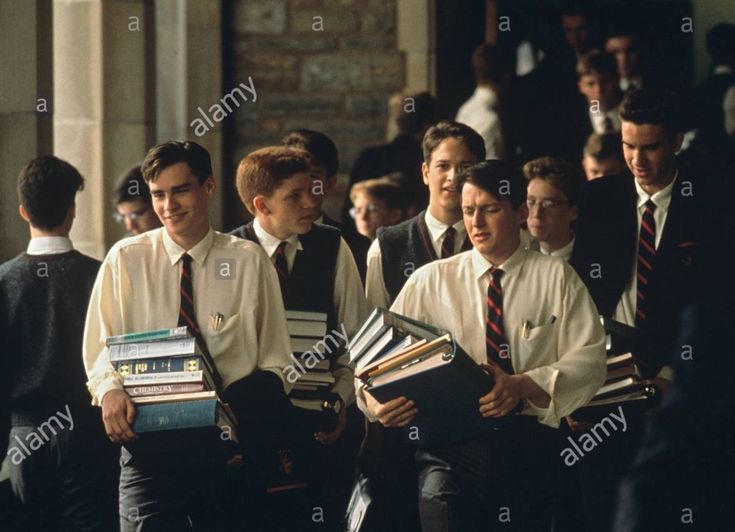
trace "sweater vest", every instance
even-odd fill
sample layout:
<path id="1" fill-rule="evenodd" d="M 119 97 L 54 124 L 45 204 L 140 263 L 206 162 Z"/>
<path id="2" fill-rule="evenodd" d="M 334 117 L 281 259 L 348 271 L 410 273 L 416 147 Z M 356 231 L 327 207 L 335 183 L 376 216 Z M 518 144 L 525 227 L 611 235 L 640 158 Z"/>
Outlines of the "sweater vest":
<path id="1" fill-rule="evenodd" d="M 340 230 L 320 224 L 314 224 L 310 232 L 298 236 L 303 249 L 297 252 L 286 286 L 286 294 L 282 294 L 284 305 L 287 310 L 297 310 L 327 313 L 327 331 L 340 330 L 334 304 L 334 290 L 336 267 L 341 238 Z M 234 230 L 230 234 L 260 244 L 253 227 L 253 221 Z"/>
<path id="2" fill-rule="evenodd" d="M 379 228 L 377 233 L 381 254 L 384 283 L 392 301 L 394 301 L 408 279 L 415 270 L 426 264 L 438 259 L 432 243 L 431 235 L 425 221 L 426 211 L 422 211 L 416 216 L 397 225 Z M 461 251 L 466 251 L 472 248 L 469 238 L 465 237 Z"/>

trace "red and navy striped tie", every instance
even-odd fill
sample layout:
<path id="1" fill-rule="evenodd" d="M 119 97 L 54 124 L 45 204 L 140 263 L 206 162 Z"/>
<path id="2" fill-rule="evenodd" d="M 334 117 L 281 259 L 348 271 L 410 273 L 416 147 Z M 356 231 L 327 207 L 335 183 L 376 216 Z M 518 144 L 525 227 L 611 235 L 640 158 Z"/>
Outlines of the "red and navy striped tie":
<path id="1" fill-rule="evenodd" d="M 441 245 L 441 259 L 445 259 L 454 255 L 455 245 L 455 238 L 456 230 L 451 226 L 449 226 L 444 233 L 444 238 Z"/>
<path id="2" fill-rule="evenodd" d="M 279 283 L 281 287 L 282 294 L 285 295 L 286 293 L 288 277 L 288 265 L 285 253 L 285 249 L 288 242 L 283 240 L 278 246 L 274 254 L 275 259 L 274 264 L 278 273 Z"/>
<path id="3" fill-rule="evenodd" d="M 197 322 L 194 307 L 194 297 L 191 266 L 192 258 L 189 254 L 185 253 L 182 257 L 182 270 L 180 284 L 180 305 L 178 323 L 179 326 L 187 326 L 190 332 L 194 337 L 204 356 L 209 362 L 215 370 L 213 379 L 218 388 L 222 385 L 221 378 L 217 370 Z"/>
<path id="4" fill-rule="evenodd" d="M 635 322 L 636 327 L 640 327 L 647 317 L 648 305 L 646 298 L 648 288 L 652 275 L 656 251 L 655 243 L 656 235 L 656 225 L 654 217 L 654 212 L 657 206 L 650 198 L 645 204 L 645 209 L 642 216 L 639 238 L 637 269 L 637 292 Z"/>
<path id="5" fill-rule="evenodd" d="M 494 267 L 490 269 L 491 279 L 488 287 L 487 300 L 486 339 L 486 352 L 488 360 L 500 366 L 506 373 L 510 374 L 514 373 L 510 356 L 509 345 L 505 335 L 503 321 L 503 302 L 502 289 L 500 281 L 504 271 Z"/>

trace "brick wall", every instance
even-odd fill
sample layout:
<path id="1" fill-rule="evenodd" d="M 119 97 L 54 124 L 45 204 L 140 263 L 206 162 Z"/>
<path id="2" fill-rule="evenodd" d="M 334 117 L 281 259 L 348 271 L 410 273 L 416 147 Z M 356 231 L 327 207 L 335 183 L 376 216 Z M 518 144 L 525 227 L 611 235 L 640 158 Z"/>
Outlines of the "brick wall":
<path id="1" fill-rule="evenodd" d="M 241 106 L 237 113 L 236 146 L 233 165 L 252 150 L 276 143 L 292 129 L 305 127 L 325 132 L 336 142 L 340 156 L 340 188 L 326 204 L 326 211 L 335 215 L 339 210 L 345 180 L 355 158 L 363 147 L 384 141 L 387 115 L 387 102 L 391 93 L 403 88 L 405 83 L 405 63 L 403 54 L 396 49 L 396 0 L 236 0 L 233 18 L 236 83 L 252 77 L 258 96 L 256 104 Z"/>

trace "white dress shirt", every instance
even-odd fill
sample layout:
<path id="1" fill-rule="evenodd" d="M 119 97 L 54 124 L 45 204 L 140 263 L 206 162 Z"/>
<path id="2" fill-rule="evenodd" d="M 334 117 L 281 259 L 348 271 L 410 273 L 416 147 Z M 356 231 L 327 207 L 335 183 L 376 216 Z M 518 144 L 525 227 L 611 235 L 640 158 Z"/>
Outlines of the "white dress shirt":
<path id="1" fill-rule="evenodd" d="M 543 248 L 543 246 L 539 244 L 539 250 L 542 254 L 547 256 L 559 258 L 567 262 L 570 260 L 573 250 L 575 239 L 574 235 L 569 243 L 562 247 L 554 251 L 550 252 Z"/>
<path id="2" fill-rule="evenodd" d="M 370 309 L 377 307 L 388 308 L 392 302 L 384 282 L 382 262 L 382 255 L 377 237 L 371 244 L 367 256 L 366 293 Z M 437 257 L 441 257 L 441 248 L 449 225 L 438 220 L 426 210 L 424 219 L 430 236 L 432 246 Z M 451 226 L 455 229 L 454 254 L 460 252 L 467 235 L 463 220 L 461 220 Z M 396 267 L 404 268 L 403 264 Z"/>
<path id="3" fill-rule="evenodd" d="M 505 155 L 505 148 L 499 116 L 497 112 L 498 99 L 494 91 L 487 87 L 478 86 L 473 94 L 459 109 L 455 121 L 468 125 L 483 137 L 485 145 L 487 159 L 503 159 Z"/>
<path id="4" fill-rule="evenodd" d="M 340 237 L 340 243 L 335 270 L 333 302 L 338 324 L 343 324 L 345 333 L 350 337 L 357 331 L 369 314 L 369 310 L 361 281 L 354 258 L 344 239 Z M 353 385 L 354 371 L 349 365 L 349 355 L 346 351 L 342 356 L 335 360 L 331 369 L 336 381 L 331 391 L 340 395 L 345 405 L 351 404 L 354 399 L 354 389 Z M 265 231 L 256 217 L 253 226 L 254 231 L 261 245 L 273 262 L 275 262 L 275 250 L 282 241 Z M 293 269 L 297 252 L 303 250 L 303 246 L 297 235 L 293 235 L 288 239 L 285 251 L 289 272 Z"/>
<path id="5" fill-rule="evenodd" d="M 547 257 L 521 246 L 500 266 L 505 272 L 501 280 L 503 296 L 503 322 L 515 372 L 527 375 L 551 397 L 549 407 L 541 408 L 524 399 L 524 414 L 537 416 L 541 423 L 557 428 L 561 419 L 590 400 L 606 378 L 605 336 L 595 305 L 581 280 L 570 266 L 563 261 Z M 429 323 L 450 331 L 457 342 L 478 364 L 486 362 L 485 322 L 487 315 L 487 293 L 492 265 L 476 249 L 449 258 L 428 264 L 417 270 L 407 282 L 391 308 L 394 312 Z M 361 387 L 356 383 L 360 399 L 357 404 L 366 412 Z M 530 322 L 530 331 L 523 337 L 522 330 L 524 321 Z"/>
<path id="6" fill-rule="evenodd" d="M 30 255 L 50 255 L 66 253 L 73 250 L 73 246 L 71 241 L 68 237 L 56 236 L 48 236 L 44 237 L 36 237 L 31 239 L 25 252 Z"/>
<path id="7" fill-rule="evenodd" d="M 226 386 L 258 369 L 271 371 L 284 381 L 284 388 L 288 391 L 290 386 L 283 376 L 283 368 L 290 363 L 290 343 L 286 328 L 285 314 L 276 272 L 262 248 L 254 243 L 210 229 L 206 236 L 187 253 L 191 255 L 195 314 L 206 343 Z M 83 355 L 94 405 L 99 405 L 107 391 L 122 388 L 122 378 L 114 371 L 105 342 L 106 336 L 174 327 L 178 321 L 180 301 L 180 280 L 184 250 L 172 240 L 163 227 L 117 242 L 109 251 L 99 271 L 91 297 L 84 332 Z M 219 314 L 225 315 L 221 325 L 214 330 L 210 317 Z"/>

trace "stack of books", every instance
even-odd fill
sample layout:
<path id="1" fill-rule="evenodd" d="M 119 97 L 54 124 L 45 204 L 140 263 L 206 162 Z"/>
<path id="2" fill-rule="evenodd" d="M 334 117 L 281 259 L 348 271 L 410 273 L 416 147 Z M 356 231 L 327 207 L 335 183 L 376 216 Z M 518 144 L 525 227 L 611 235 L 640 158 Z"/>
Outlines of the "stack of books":
<path id="1" fill-rule="evenodd" d="M 136 405 L 137 415 L 132 428 L 136 433 L 140 433 L 212 427 L 227 432 L 229 440 L 237 442 L 237 425 L 235 417 L 227 404 L 223 402 L 216 384 L 216 369 L 209 358 L 204 355 L 186 327 L 174 328 L 132 333 L 108 337 L 105 342 L 109 348 L 111 362 L 123 380 L 124 388 Z"/>
<path id="2" fill-rule="evenodd" d="M 330 391 L 335 382 L 335 378 L 331 371 L 330 357 L 332 348 L 328 346 L 325 337 L 327 333 L 327 313 L 304 311 L 286 310 L 287 328 L 291 341 L 292 351 L 300 371 L 300 376 L 289 395 L 289 399 L 294 406 L 308 410 L 338 414 L 341 406 L 338 395 Z M 328 420 L 332 423 L 337 418 Z"/>
<path id="3" fill-rule="evenodd" d="M 492 389 L 494 381 L 453 339 L 449 332 L 377 307 L 349 344 L 350 357 L 357 378 L 363 382 L 367 391 L 382 403 L 403 395 L 414 401 L 419 412 L 413 424 L 418 430 L 417 443 L 432 445 L 451 443 L 477 437 L 487 429 L 507 423 L 507 419 L 484 418 L 480 415 L 478 399 Z"/>

